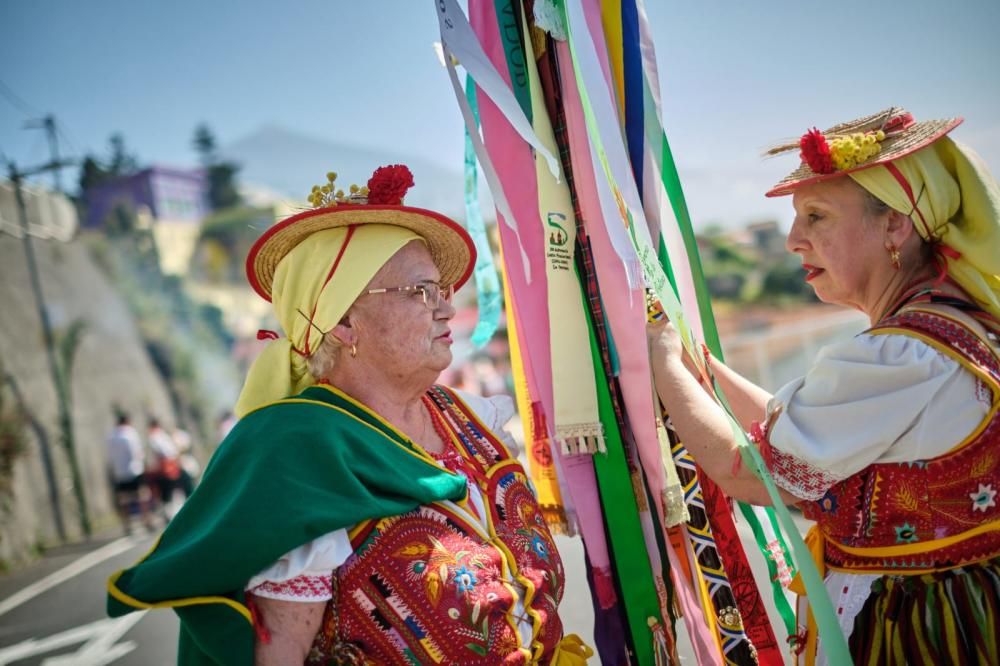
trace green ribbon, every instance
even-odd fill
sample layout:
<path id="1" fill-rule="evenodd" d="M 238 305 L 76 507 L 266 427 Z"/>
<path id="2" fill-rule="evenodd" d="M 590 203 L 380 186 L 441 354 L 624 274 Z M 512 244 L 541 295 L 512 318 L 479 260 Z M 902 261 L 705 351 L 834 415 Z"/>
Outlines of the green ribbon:
<path id="1" fill-rule="evenodd" d="M 599 413 L 604 432 L 607 454 L 593 456 L 594 468 L 605 516 L 605 523 L 615 574 L 621 592 L 626 621 L 635 651 L 635 664 L 654 664 L 653 641 L 648 622 L 649 618 L 661 618 L 661 612 L 636 500 L 631 482 L 631 475 L 625 456 L 624 447 L 608 385 L 609 378 L 604 375 L 604 363 L 597 343 L 593 322 L 587 317 L 591 353 L 595 370 Z M 584 297 L 584 308 L 590 313 L 589 305 Z"/>
<path id="2" fill-rule="evenodd" d="M 723 353 L 706 282 L 689 213 L 674 160 L 665 132 L 654 114 L 646 114 L 652 117 L 654 136 L 660 136 L 661 156 L 660 165 L 661 179 L 675 216 L 685 247 L 695 289 L 705 343 L 716 357 L 723 361 Z M 795 613 L 788 601 L 783 587 L 776 575 L 777 565 L 769 555 L 768 542 L 762 526 L 752 506 L 742 502 L 738 502 L 742 514 L 749 524 L 759 549 L 764 556 L 768 569 L 774 603 L 789 636 L 796 634 Z M 792 563 L 788 546 L 777 526 L 774 509 L 765 506 L 764 511 L 771 524 L 786 561 Z M 649 84 L 644 78 L 644 103 L 651 107 L 654 103 Z M 661 238 L 660 247 L 660 257 L 666 269 L 670 266 L 667 248 Z"/>
<path id="3" fill-rule="evenodd" d="M 831 663 L 842 664 L 853 663 L 830 598 L 809 551 L 782 500 L 781 496 L 756 447 L 751 445 L 735 417 L 719 386 L 715 385 L 716 393 L 729 419 L 735 441 L 746 465 L 762 482 L 774 506 L 780 524 L 791 543 L 795 560 L 798 564 L 824 646 L 824 650 Z M 625 213 L 630 237 L 638 255 L 647 284 L 659 298 L 666 313 L 678 329 L 689 351 L 693 350 L 693 341 L 673 284 L 667 277 L 656 253 L 644 239 L 637 235 L 631 211 L 626 206 Z M 576 80 L 588 129 L 605 176 L 615 193 L 620 192 L 609 165 L 581 72 L 572 26 L 563 0 L 558 0 L 565 19 L 568 41 Z M 679 186 L 679 179 L 674 168 L 672 180 Z M 700 262 L 692 262 L 692 272 Z M 679 192 L 679 187 L 673 187 L 676 197 Z M 720 352 L 716 333 L 715 345 Z M 698 307 L 702 311 L 702 298 Z"/>

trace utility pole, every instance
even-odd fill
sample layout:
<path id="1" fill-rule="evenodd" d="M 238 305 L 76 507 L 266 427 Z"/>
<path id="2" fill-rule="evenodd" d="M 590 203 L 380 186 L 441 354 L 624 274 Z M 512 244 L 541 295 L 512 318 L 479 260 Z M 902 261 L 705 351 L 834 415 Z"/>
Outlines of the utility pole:
<path id="1" fill-rule="evenodd" d="M 75 494 L 80 512 L 81 528 L 86 538 L 90 538 L 92 531 L 82 478 L 75 450 L 75 443 L 70 406 L 69 388 L 63 380 L 65 369 L 61 369 L 55 353 L 55 344 L 51 324 L 45 304 L 29 229 L 29 223 L 22 188 L 23 178 L 68 166 L 71 162 L 52 162 L 23 172 L 18 170 L 14 162 L 8 163 L 10 179 L 14 185 L 16 200 L 23 236 L 23 241 L 31 285 L 42 325 L 43 340 L 57 398 L 59 424 L 72 475 Z M 59 508 L 58 488 L 52 466 L 51 453 L 43 442 L 43 457 L 50 486 L 50 495 L 61 524 L 61 512 Z"/>
<path id="2" fill-rule="evenodd" d="M 25 128 L 43 128 L 46 132 L 49 146 L 50 158 L 50 164 L 52 168 L 55 190 L 60 193 L 64 193 L 61 184 L 61 168 L 70 164 L 62 164 L 59 157 L 58 135 L 54 114 L 49 114 L 39 120 L 30 120 L 25 124 Z"/>

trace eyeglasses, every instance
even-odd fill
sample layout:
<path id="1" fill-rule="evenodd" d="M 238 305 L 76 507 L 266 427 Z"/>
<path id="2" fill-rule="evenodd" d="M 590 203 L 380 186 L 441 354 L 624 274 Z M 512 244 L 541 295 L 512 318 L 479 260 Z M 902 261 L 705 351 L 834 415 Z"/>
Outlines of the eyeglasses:
<path id="1" fill-rule="evenodd" d="M 453 285 L 443 286 L 433 282 L 427 282 L 407 286 L 373 289 L 367 290 L 364 294 L 381 294 L 393 292 L 407 292 L 418 291 L 421 293 L 425 306 L 431 310 L 436 310 L 440 305 L 442 300 L 450 304 L 454 293 L 454 289 Z"/>

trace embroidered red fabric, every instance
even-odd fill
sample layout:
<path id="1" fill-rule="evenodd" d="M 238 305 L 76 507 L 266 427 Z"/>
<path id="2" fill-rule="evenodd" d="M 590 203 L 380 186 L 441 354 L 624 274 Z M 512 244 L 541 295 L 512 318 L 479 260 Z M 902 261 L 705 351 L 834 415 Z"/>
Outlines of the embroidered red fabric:
<path id="1" fill-rule="evenodd" d="M 937 458 L 894 464 L 875 464 L 830 488 L 817 500 L 803 506 L 805 516 L 817 521 L 825 536 L 827 562 L 837 567 L 860 571 L 943 569 L 1000 556 L 1000 531 L 993 530 L 914 556 L 866 556 L 847 553 L 839 545 L 855 548 L 884 547 L 935 541 L 962 534 L 986 523 L 1000 520 L 1000 507 L 996 497 L 1000 490 L 1000 413 L 994 413 L 971 440 Z M 911 332 L 945 345 L 991 378 L 991 394 L 1000 384 L 1000 363 L 988 346 L 966 327 L 949 318 L 921 310 L 905 310 L 873 330 L 892 328 L 894 333 Z"/>
<path id="2" fill-rule="evenodd" d="M 449 455 L 441 456 L 446 465 L 468 475 L 483 493 L 488 525 L 468 509 L 446 503 L 428 504 L 409 513 L 367 522 L 353 535 L 354 554 L 335 572 L 337 597 L 328 604 L 324 628 L 313 646 L 308 664 L 322 664 L 342 645 L 354 645 L 373 663 L 524 664 L 534 659 L 546 664 L 563 634 L 556 608 L 563 595 L 564 571 L 552 537 L 545 524 L 523 468 L 473 414 L 465 409 L 448 390 L 437 386 L 428 394 L 449 430 L 457 437 L 462 462 Z M 520 649 L 522 639 L 517 627 L 519 618 L 527 621 L 533 632 L 529 653 Z M 518 599 L 527 607 L 521 614 L 516 612 Z M 513 584 L 504 574 L 513 571 Z"/>

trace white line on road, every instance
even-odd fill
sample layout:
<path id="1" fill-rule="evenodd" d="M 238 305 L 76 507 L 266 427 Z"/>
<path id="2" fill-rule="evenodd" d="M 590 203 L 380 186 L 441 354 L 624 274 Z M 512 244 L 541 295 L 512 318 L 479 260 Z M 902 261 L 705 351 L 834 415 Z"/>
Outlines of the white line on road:
<path id="1" fill-rule="evenodd" d="M 119 618 L 105 618 L 89 624 L 67 630 L 42 639 L 29 639 L 15 645 L 0 649 L 0 666 L 6 665 L 33 656 L 37 656 L 79 643 L 85 642 L 76 652 L 46 659 L 42 662 L 43 666 L 103 666 L 134 650 L 137 645 L 132 641 L 116 645 L 117 641 L 145 616 L 146 610 Z"/>
<path id="2" fill-rule="evenodd" d="M 0 616 L 39 595 L 109 558 L 113 557 L 135 546 L 136 542 L 129 537 L 122 537 L 84 556 L 65 567 L 27 586 L 0 602 Z"/>

